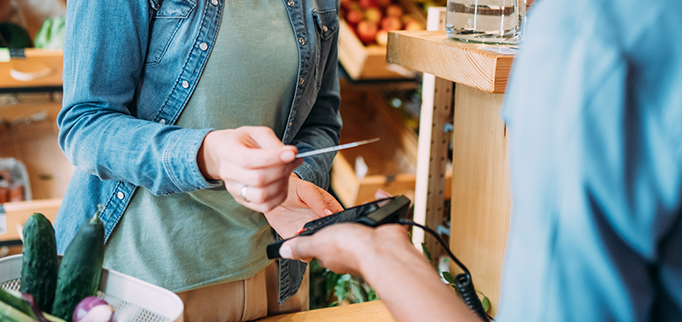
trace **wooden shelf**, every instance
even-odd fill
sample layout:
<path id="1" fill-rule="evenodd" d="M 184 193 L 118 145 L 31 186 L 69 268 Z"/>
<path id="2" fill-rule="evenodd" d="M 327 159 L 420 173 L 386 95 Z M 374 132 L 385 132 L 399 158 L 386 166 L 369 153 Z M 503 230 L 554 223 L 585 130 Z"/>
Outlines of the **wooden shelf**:
<path id="1" fill-rule="evenodd" d="M 504 93 L 514 55 L 505 55 L 479 48 L 486 47 L 501 47 L 478 44 L 463 43 L 449 39 L 443 31 L 396 31 L 389 32 L 387 62 L 396 64 L 445 79 L 490 93 Z"/>
<path id="2" fill-rule="evenodd" d="M 60 150 L 57 140 L 58 129 L 56 123 L 56 118 L 61 106 L 61 97 L 48 93 L 36 93 L 60 91 L 62 87 L 63 50 L 24 49 L 25 58 L 13 58 L 8 62 L 0 62 L 0 93 L 37 92 L 29 94 L 19 94 L 15 97 L 17 101 L 0 105 L 0 117 L 5 123 L 0 124 L 0 158 L 14 157 L 23 162 L 28 171 L 33 201 L 11 202 L 0 205 L 0 220 L 6 230 L 0 232 L 0 245 L 20 245 L 18 229 L 33 212 L 41 212 L 53 222 L 70 177 L 74 169 Z M 47 75 L 28 81 L 22 81 L 14 78 L 10 73 L 14 69 L 25 73 L 49 70 Z M 39 116 L 39 120 L 34 120 L 33 116 Z"/>
<path id="3" fill-rule="evenodd" d="M 309 322 L 307 321 L 332 322 L 361 321 L 372 322 L 393 322 L 394 320 L 386 308 L 381 301 L 372 301 L 368 302 L 348 305 L 314 310 L 274 316 L 256 320 L 259 322 Z"/>
<path id="4" fill-rule="evenodd" d="M 36 91 L 45 91 L 60 90 L 62 86 L 63 54 L 63 50 L 48 50 L 28 48 L 24 50 L 26 58 L 13 58 L 8 62 L 0 62 L 0 93 Z M 23 71 L 34 71 L 46 69 L 52 69 L 48 75 L 28 81 L 17 80 L 9 74 L 12 69 Z"/>
<path id="5" fill-rule="evenodd" d="M 32 214 L 37 212 L 43 214 L 53 223 L 62 200 L 61 198 L 56 198 L 54 199 L 46 199 L 30 201 L 14 202 L 6 203 L 1 205 L 4 211 L 6 232 L 4 233 L 0 233 L 0 245 L 20 245 L 19 231 L 19 227 L 23 225 Z"/>

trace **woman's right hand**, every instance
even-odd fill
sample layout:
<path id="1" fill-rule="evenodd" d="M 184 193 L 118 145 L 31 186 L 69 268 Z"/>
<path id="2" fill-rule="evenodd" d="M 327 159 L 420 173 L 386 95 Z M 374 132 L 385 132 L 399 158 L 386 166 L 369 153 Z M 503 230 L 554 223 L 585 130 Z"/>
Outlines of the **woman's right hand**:
<path id="1" fill-rule="evenodd" d="M 212 131 L 204 139 L 197 155 L 197 162 L 200 170 L 206 179 L 215 180 L 222 180 L 227 190 L 237 202 L 253 210 L 266 213 L 281 204 L 287 197 L 289 176 L 294 169 L 303 163 L 303 159 L 296 159 L 297 147 L 288 145 L 284 145 L 270 128 L 246 126 L 235 129 Z"/>

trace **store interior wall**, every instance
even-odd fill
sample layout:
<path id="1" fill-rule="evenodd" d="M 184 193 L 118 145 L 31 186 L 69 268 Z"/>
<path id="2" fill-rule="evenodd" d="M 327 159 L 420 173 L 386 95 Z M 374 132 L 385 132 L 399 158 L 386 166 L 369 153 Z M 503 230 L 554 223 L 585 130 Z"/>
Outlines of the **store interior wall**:
<path id="1" fill-rule="evenodd" d="M 32 39 L 36 36 L 44 21 L 48 18 L 64 15 L 66 10 L 66 0 L 0 0 L 0 22 L 10 22 L 18 25 L 24 28 L 28 32 Z"/>

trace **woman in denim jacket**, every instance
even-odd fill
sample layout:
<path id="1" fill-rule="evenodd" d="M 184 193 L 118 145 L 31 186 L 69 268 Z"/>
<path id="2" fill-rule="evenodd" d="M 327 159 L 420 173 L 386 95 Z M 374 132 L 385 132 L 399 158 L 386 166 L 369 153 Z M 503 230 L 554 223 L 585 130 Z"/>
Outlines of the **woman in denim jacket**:
<path id="1" fill-rule="evenodd" d="M 264 247 L 280 236 L 290 236 L 307 221 L 343 209 L 326 191 L 333 153 L 296 160 L 294 154 L 338 144 L 341 125 L 338 109 L 340 101 L 337 71 L 338 2 L 331 0 L 261 0 L 245 1 L 207 0 L 120 0 L 98 1 L 76 0 L 68 2 L 64 56 L 64 101 L 58 118 L 60 147 L 76 168 L 55 223 L 59 250 L 62 254 L 82 223 L 101 205 L 106 239 L 105 266 L 177 292 L 185 302 L 185 321 L 251 320 L 276 312 L 306 308 L 307 289 L 292 298 L 304 278 L 305 264 L 295 261 L 269 262 Z"/>

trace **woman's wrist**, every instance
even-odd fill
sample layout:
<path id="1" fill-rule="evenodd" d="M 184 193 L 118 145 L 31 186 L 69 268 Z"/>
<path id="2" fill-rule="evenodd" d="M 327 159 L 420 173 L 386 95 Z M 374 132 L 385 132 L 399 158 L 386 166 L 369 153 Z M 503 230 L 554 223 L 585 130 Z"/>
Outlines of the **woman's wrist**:
<path id="1" fill-rule="evenodd" d="M 219 167 L 217 163 L 213 157 L 211 153 L 213 150 L 212 146 L 213 142 L 213 136 L 215 135 L 215 131 L 211 131 L 205 136 L 199 149 L 197 155 L 197 165 L 200 171 L 204 177 L 208 180 L 216 180 L 220 179 L 218 175 L 218 171 Z"/>

